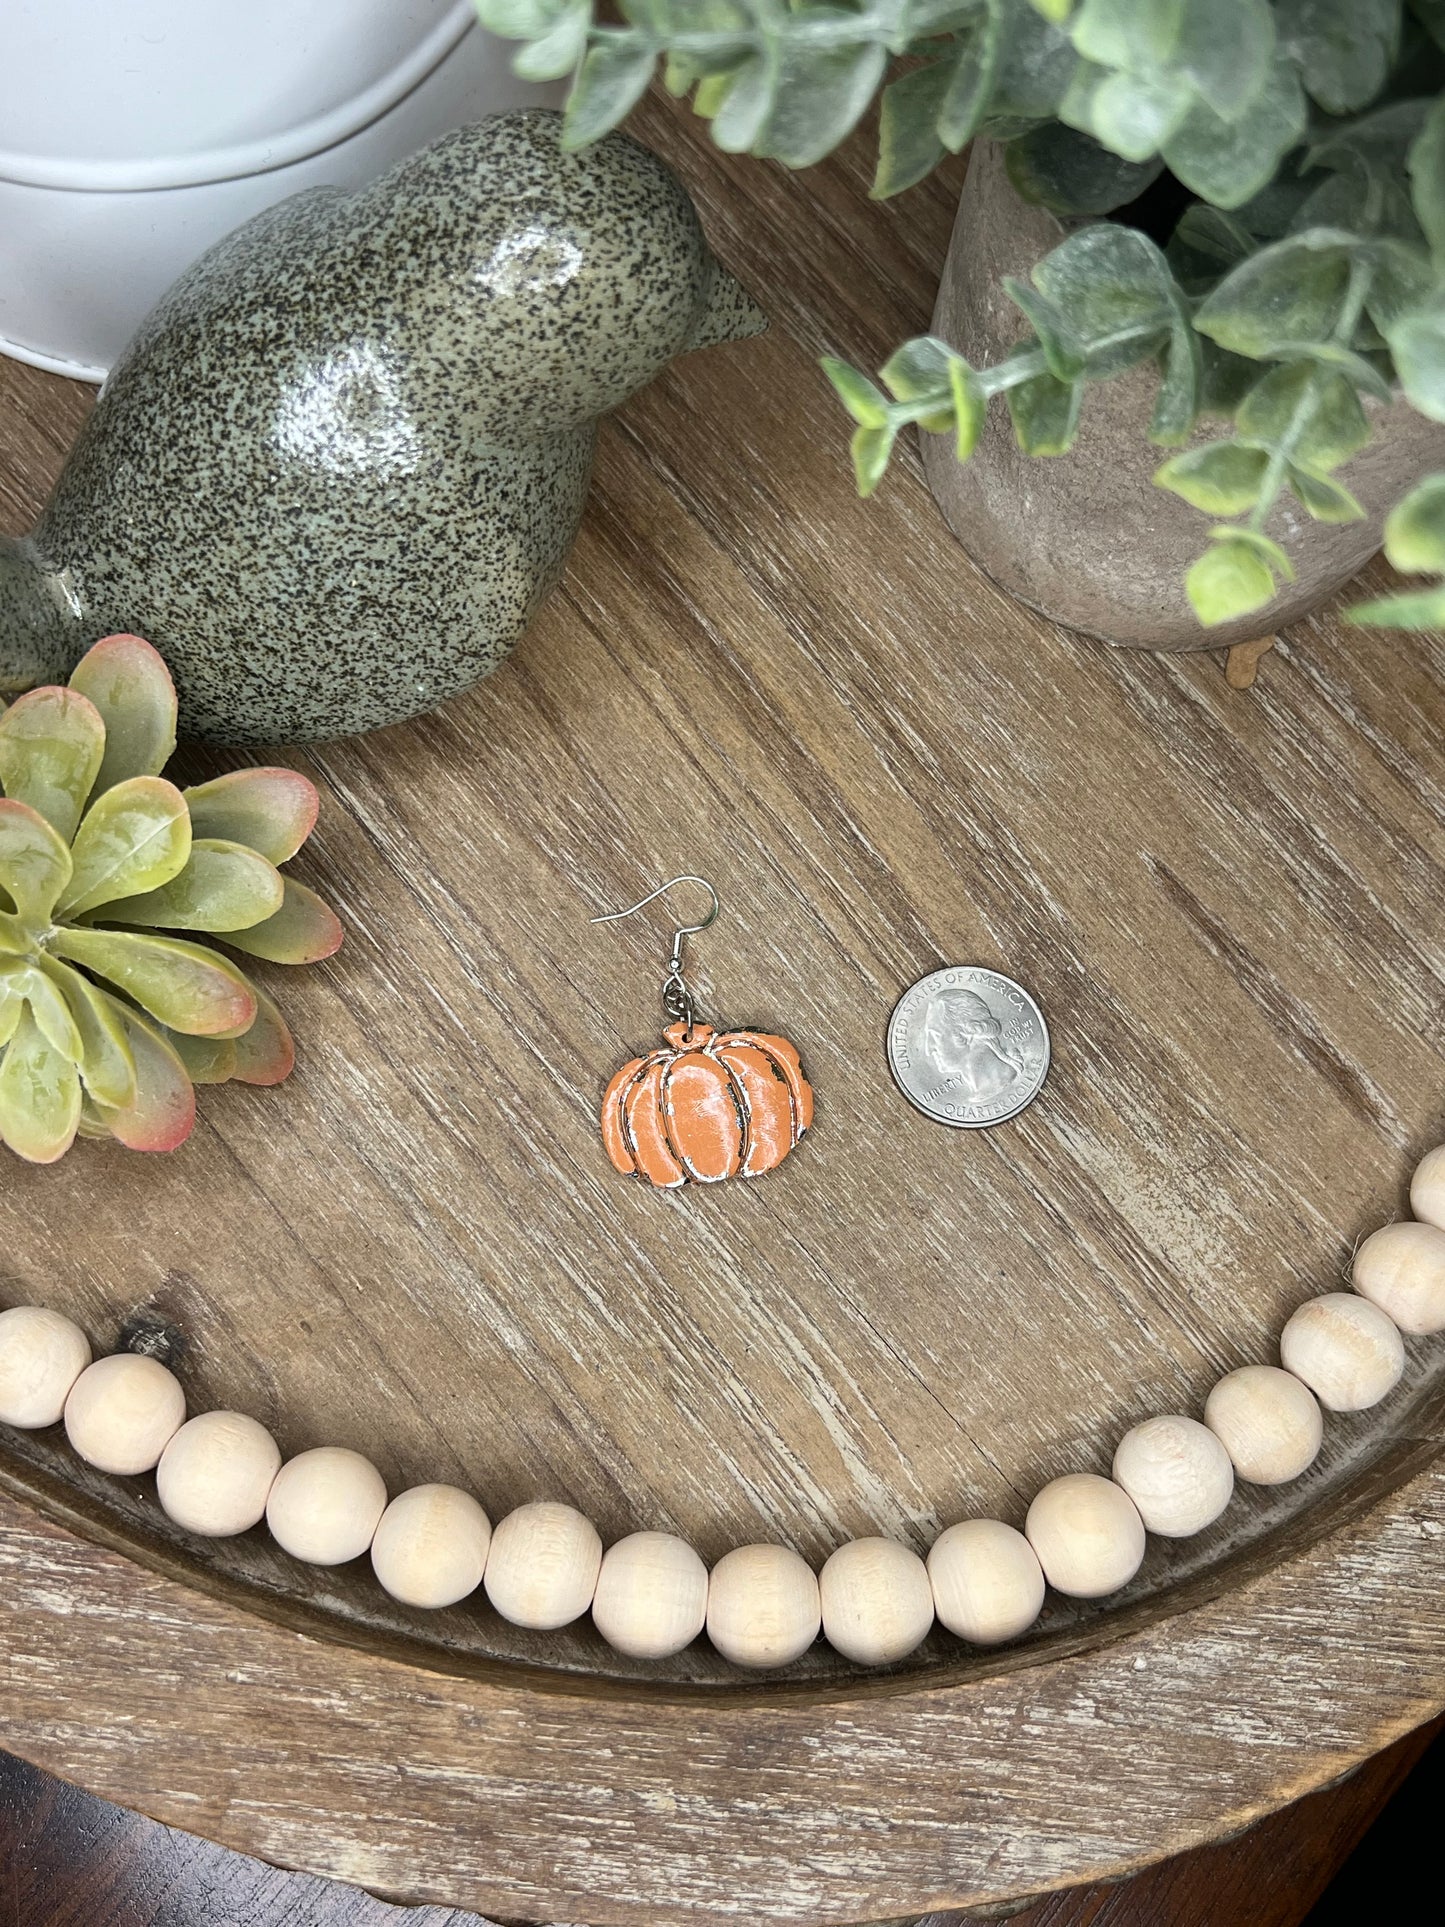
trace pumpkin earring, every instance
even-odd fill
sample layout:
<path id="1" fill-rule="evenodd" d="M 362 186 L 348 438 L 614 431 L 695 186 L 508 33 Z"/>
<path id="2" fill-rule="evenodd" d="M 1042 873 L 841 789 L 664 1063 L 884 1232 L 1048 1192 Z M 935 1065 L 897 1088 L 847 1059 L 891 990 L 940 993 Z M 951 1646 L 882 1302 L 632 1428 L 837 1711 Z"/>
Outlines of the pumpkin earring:
<path id="1" fill-rule="evenodd" d="M 719 1031 L 697 1020 L 695 1002 L 683 973 L 684 939 L 710 927 L 720 912 L 718 896 L 706 879 L 688 875 L 672 879 L 629 908 L 589 918 L 595 924 L 632 915 L 678 884 L 697 884 L 708 892 L 712 907 L 701 922 L 676 928 L 662 991 L 663 1008 L 671 1021 L 663 1031 L 665 1046 L 625 1064 L 608 1086 L 602 1102 L 601 1125 L 604 1144 L 615 1169 L 662 1187 L 759 1175 L 781 1163 L 813 1121 L 813 1093 L 801 1069 L 797 1048 L 781 1037 L 747 1030 Z"/>

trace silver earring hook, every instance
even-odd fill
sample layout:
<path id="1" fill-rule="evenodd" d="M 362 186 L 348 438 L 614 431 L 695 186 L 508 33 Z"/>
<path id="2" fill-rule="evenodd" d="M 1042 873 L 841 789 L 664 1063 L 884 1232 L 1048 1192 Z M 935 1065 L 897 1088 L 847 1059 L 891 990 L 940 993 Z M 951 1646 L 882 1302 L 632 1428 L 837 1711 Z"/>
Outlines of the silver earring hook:
<path id="1" fill-rule="evenodd" d="M 678 926 L 674 931 L 668 972 L 663 985 L 662 1002 L 668 1015 L 692 1029 L 695 1021 L 695 1002 L 684 980 L 683 953 L 685 939 L 710 927 L 720 913 L 720 901 L 716 891 L 708 880 L 694 874 L 684 874 L 665 882 L 633 905 L 623 909 L 590 917 L 589 923 L 603 923 L 631 916 L 679 884 L 693 883 L 706 890 L 711 902 L 710 911 L 700 922 Z"/>

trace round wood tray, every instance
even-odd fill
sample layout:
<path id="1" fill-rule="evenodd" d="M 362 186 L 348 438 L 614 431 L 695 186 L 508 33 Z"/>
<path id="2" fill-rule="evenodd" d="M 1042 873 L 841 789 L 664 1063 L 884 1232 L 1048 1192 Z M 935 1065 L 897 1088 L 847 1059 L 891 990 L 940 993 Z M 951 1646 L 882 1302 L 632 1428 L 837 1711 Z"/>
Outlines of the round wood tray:
<path id="1" fill-rule="evenodd" d="M 194 1140 L 169 1160 L 85 1145 L 53 1171 L 5 1165 L 1 1295 L 70 1309 L 103 1345 L 141 1307 L 181 1329 L 192 1408 L 231 1403 L 272 1424 L 288 1452 L 328 1441 L 369 1451 L 394 1487 L 432 1477 L 472 1485 L 495 1516 L 531 1496 L 572 1499 L 611 1537 L 641 1526 L 675 1527 L 713 1558 L 733 1542 L 776 1535 L 820 1558 L 845 1536 L 879 1530 L 917 1542 L 974 1510 L 1011 1518 L 1049 1475 L 1106 1465 L 1119 1432 L 1154 1410 L 1193 1409 L 1222 1370 L 1267 1356 L 1292 1305 L 1339 1282 L 1359 1234 L 1401 1210 L 1410 1162 L 1441 1135 L 1441 905 L 1445 898 L 1445 645 L 1312 623 L 1293 631 L 1247 697 L 1227 688 L 1216 659 L 1116 654 L 1057 632 L 997 594 L 947 536 L 908 457 L 870 505 L 852 498 L 840 417 L 812 363 L 824 346 L 874 361 L 927 320 L 957 172 L 884 209 L 868 203 L 863 148 L 803 177 L 721 159 L 665 106 L 642 129 L 688 175 L 718 246 L 775 316 L 768 338 L 682 364 L 604 432 L 592 503 L 567 579 L 511 665 L 431 719 L 310 756 L 325 810 L 300 870 L 338 904 L 351 934 L 334 963 L 278 981 L 302 1054 L 286 1089 L 206 1091 Z M 0 1743 L 109 1797 L 271 1860 L 514 1919 L 856 1921 L 1009 1898 L 1115 1872 L 1231 1829 L 1334 1775 L 1445 1704 L 1443 1348 L 1412 1345 L 1408 1379 L 1385 1409 L 1331 1423 L 1319 1468 L 1280 1493 L 1243 1492 L 1217 1530 L 1151 1554 L 1121 1606 L 1050 1609 L 1036 1637 L 998 1654 L 939 1637 L 891 1676 L 863 1676 L 819 1647 L 783 1679 L 740 1679 L 703 1647 L 652 1670 L 618 1659 L 586 1628 L 522 1636 L 478 1603 L 427 1619 L 392 1606 L 363 1569 L 308 1573 L 256 1536 L 207 1548 L 169 1531 L 147 1482 L 89 1478 L 52 1434 L 0 1445 Z M 654 1038 L 667 916 L 593 928 L 585 920 L 690 867 L 715 879 L 725 914 L 693 951 L 708 1012 L 793 1036 L 820 1097 L 815 1134 L 768 1180 L 664 1196 L 614 1177 L 597 1140 L 597 1095 L 619 1061 Z M 886 1015 L 903 984 L 957 959 L 1004 967 L 1036 990 L 1053 1028 L 1055 1067 L 1038 1104 L 992 1134 L 939 1130 L 894 1092 L 881 1054 Z M 8 366 L 0 377 L 6 519 L 22 527 L 85 406 L 81 390 Z"/>

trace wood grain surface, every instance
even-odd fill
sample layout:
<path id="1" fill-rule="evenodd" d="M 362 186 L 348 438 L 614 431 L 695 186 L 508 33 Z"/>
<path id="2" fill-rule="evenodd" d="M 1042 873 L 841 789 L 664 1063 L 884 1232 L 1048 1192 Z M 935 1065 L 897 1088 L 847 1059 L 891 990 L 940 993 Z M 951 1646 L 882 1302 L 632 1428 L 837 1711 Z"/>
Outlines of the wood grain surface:
<path id="1" fill-rule="evenodd" d="M 300 1068 L 281 1092 L 207 1091 L 193 1142 L 164 1162 L 86 1144 L 53 1171 L 5 1167 L 2 1297 L 69 1308 L 104 1346 L 138 1307 L 180 1328 L 192 1406 L 236 1405 L 273 1426 L 288 1452 L 326 1441 L 370 1452 L 393 1487 L 435 1477 L 471 1485 L 494 1515 L 534 1496 L 572 1499 L 612 1538 L 641 1525 L 679 1529 L 710 1559 L 742 1539 L 777 1535 L 818 1558 L 847 1535 L 882 1530 L 923 1545 L 942 1523 L 980 1509 L 1012 1519 L 1049 1475 L 1106 1465 L 1120 1431 L 1155 1410 L 1196 1410 L 1216 1375 L 1272 1352 L 1289 1309 L 1339 1281 L 1357 1237 L 1401 1209 L 1411 1161 L 1440 1137 L 1445 639 L 1346 631 L 1329 612 L 1283 635 L 1249 694 L 1228 687 L 1217 659 L 1114 653 L 1056 630 L 1000 596 L 946 534 L 909 456 L 873 502 L 853 498 L 840 419 L 814 363 L 823 348 L 871 361 L 926 322 L 959 178 L 953 167 L 887 209 L 867 202 L 864 144 L 802 177 L 718 156 L 676 108 L 655 103 L 641 129 L 686 175 L 716 245 L 774 318 L 767 338 L 683 362 L 604 430 L 589 512 L 566 578 L 517 656 L 483 687 L 422 722 L 296 759 L 323 788 L 323 821 L 299 868 L 346 918 L 347 948 L 317 970 L 267 973 L 298 1033 Z M 742 1684 L 704 1647 L 658 1669 L 620 1660 L 585 1627 L 542 1639 L 473 1604 L 423 1621 L 384 1600 L 364 1570 L 307 1574 L 257 1537 L 199 1549 L 165 1527 L 148 1482 L 86 1479 L 52 1437 L 8 1438 L 0 1455 L 6 1744 L 111 1796 L 263 1855 L 400 1894 L 539 1919 L 586 1899 L 593 1919 L 852 1920 L 1024 1894 L 1149 1860 L 1295 1797 L 1444 1705 L 1440 1352 L 1414 1345 L 1405 1384 L 1381 1412 L 1331 1423 L 1327 1453 L 1298 1486 L 1241 1498 L 1210 1534 L 1151 1554 L 1122 1608 L 1050 1609 L 1035 1641 L 1006 1656 L 971 1655 L 943 1635 L 881 1683 L 816 1649 L 779 1684 Z M 705 1014 L 792 1036 L 819 1096 L 816 1131 L 766 1180 L 663 1196 L 614 1176 L 597 1141 L 596 1100 L 614 1068 L 655 1036 L 668 920 L 586 923 L 683 868 L 711 876 L 725 910 L 693 952 Z M 1050 1084 L 1018 1122 L 992 1133 L 940 1131 L 894 1093 L 881 1056 L 887 1010 L 913 977 L 959 959 L 1005 968 L 1038 994 L 1055 1037 Z M 86 403 L 60 381 L 0 364 L 0 501 L 23 528 Z"/>
<path id="2" fill-rule="evenodd" d="M 398 1910 L 349 1886 L 271 1868 L 178 1829 L 158 1825 L 0 1754 L 0 1927 L 501 1927 L 471 1914 L 439 1909 Z M 1333 1927 L 1310 1913 L 1356 1847 L 1368 1833 L 1367 1854 L 1382 1861 L 1388 1843 L 1368 1830 L 1385 1809 L 1381 1831 L 1402 1835 L 1390 1864 L 1396 1878 L 1428 1877 L 1430 1844 L 1390 1802 L 1439 1729 L 1425 1728 L 1376 1756 L 1344 1781 L 1283 1809 L 1240 1836 L 1170 1860 L 1125 1882 L 1062 1893 L 1013 1917 L 1015 1927 L 1287 1927 Z M 1439 1743 L 1409 1786 L 1409 1805 L 1426 1814 L 1438 1792 Z M 932 1914 L 915 1927 L 959 1927 L 965 1915 Z"/>

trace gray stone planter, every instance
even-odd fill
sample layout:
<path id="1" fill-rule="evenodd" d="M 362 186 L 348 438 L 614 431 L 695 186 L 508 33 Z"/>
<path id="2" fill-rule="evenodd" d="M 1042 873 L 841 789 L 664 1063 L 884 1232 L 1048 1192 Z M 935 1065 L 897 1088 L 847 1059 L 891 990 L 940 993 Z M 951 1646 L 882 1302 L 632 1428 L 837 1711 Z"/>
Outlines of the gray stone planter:
<path id="1" fill-rule="evenodd" d="M 1220 647 L 1270 634 L 1311 610 L 1349 579 L 1380 546 L 1383 516 L 1416 479 L 1445 464 L 1445 431 L 1404 405 L 1367 404 L 1378 425 L 1375 439 L 1340 472 L 1369 513 L 1366 520 L 1342 526 L 1313 522 L 1290 500 L 1275 509 L 1266 530 L 1288 548 L 1299 574 L 1269 608 L 1241 622 L 1206 630 L 1198 624 L 1184 593 L 1182 575 L 1207 544 L 1208 519 L 1149 480 L 1165 453 L 1146 439 L 1157 376 L 1149 363 L 1089 392 L 1076 445 L 1061 458 L 1028 458 L 1017 449 L 1006 408 L 995 400 L 976 451 L 966 466 L 956 463 L 948 436 L 922 435 L 927 480 L 949 524 L 973 560 L 1006 591 L 1055 621 L 1116 645 L 1180 651 Z M 933 331 L 978 365 L 1001 359 L 1027 328 L 1000 285 L 1005 274 L 1026 278 L 1037 259 L 1063 236 L 1055 217 L 1022 201 L 1009 184 L 998 145 L 980 141 L 974 147 L 934 315 Z M 1215 424 L 1199 440 L 1221 432 Z"/>

